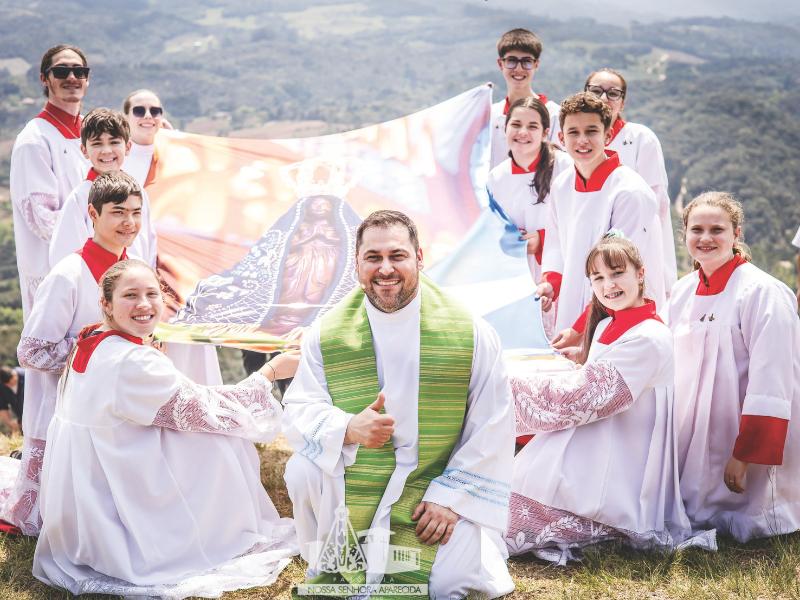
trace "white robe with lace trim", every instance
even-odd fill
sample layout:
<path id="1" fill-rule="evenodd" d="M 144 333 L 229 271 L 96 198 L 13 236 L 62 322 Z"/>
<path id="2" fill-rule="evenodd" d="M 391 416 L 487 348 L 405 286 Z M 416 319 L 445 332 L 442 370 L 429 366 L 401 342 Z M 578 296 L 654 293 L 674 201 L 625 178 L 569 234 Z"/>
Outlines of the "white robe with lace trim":
<path id="1" fill-rule="evenodd" d="M 443 475 L 433 480 L 423 499 L 450 508 L 461 517 L 449 543 L 438 547 L 429 585 L 443 597 L 462 597 L 469 591 L 482 592 L 493 598 L 512 591 L 513 585 L 505 564 L 505 550 L 501 535 L 506 525 L 508 496 L 513 454 L 513 414 L 498 336 L 484 321 L 474 320 L 475 339 L 473 365 L 463 431 Z M 328 392 L 320 348 L 319 321 L 304 336 L 301 364 L 285 398 L 284 432 L 296 453 L 287 464 L 286 479 L 293 505 L 301 552 L 314 573 L 315 558 L 308 543 L 325 541 L 334 524 L 335 510 L 345 499 L 344 467 L 355 461 L 359 445 L 343 445 L 346 428 L 352 416 L 333 406 Z M 384 492 L 372 524 L 372 529 L 388 530 L 391 507 L 401 496 L 407 476 L 417 467 L 418 453 L 417 403 L 419 374 L 419 330 L 421 300 L 419 294 L 409 305 L 394 313 L 383 313 L 366 303 L 377 361 L 378 380 L 385 397 L 385 412 L 397 419 L 393 439 L 397 466 Z M 380 581 L 382 571 L 369 555 L 369 581 Z"/>
<path id="2" fill-rule="evenodd" d="M 76 594 L 101 593 L 183 598 L 195 595 L 215 598 L 224 591 L 272 584 L 296 548 L 291 520 L 279 518 L 260 481 L 258 456 L 251 441 L 270 441 L 280 430 L 281 408 L 270 392 L 270 383 L 257 373 L 237 386 L 205 387 L 193 383 L 176 370 L 169 359 L 155 349 L 112 336 L 101 341 L 89 359 L 85 374 L 70 370 L 49 431 L 42 475 L 41 506 L 43 525 L 34 556 L 33 573 L 38 579 Z"/>
<path id="3" fill-rule="evenodd" d="M 572 557 L 569 549 L 617 538 L 637 548 L 672 550 L 693 536 L 679 491 L 675 432 L 673 428 L 673 374 L 672 335 L 666 326 L 650 318 L 629 329 L 618 339 L 607 345 L 597 341 L 612 319 L 608 318 L 598 325 L 586 365 L 575 371 L 552 375 L 526 373 L 523 362 L 509 375 L 516 406 L 517 434 L 537 434 L 515 458 L 507 544 L 512 555 L 533 551 L 540 557 L 562 563 Z M 713 531 L 687 543 L 715 548 Z"/>

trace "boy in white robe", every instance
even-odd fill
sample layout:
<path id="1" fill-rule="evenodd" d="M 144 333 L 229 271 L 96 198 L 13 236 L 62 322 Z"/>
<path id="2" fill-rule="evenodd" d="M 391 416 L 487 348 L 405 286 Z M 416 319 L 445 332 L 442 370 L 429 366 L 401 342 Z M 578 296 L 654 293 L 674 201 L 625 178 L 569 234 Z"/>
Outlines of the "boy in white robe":
<path id="1" fill-rule="evenodd" d="M 89 196 L 93 181 L 99 174 L 121 172 L 126 157 L 130 151 L 131 141 L 129 124 L 122 114 L 106 108 L 95 108 L 84 117 L 81 132 L 81 150 L 91 165 L 84 180 L 72 190 L 60 212 L 49 247 L 49 259 L 52 265 L 72 253 L 93 235 L 91 219 L 87 210 Z M 138 258 L 155 267 L 156 257 L 156 235 L 150 218 L 149 201 L 145 191 L 140 187 L 143 204 L 142 209 L 141 230 L 129 250 L 130 256 Z"/>
<path id="2" fill-rule="evenodd" d="M 372 518 L 367 520 L 369 547 L 366 551 L 366 583 L 377 584 L 392 572 L 386 539 L 379 538 L 394 522 L 393 504 L 402 502 L 406 484 L 430 449 L 420 446 L 421 430 L 418 425 L 424 410 L 420 390 L 430 367 L 419 357 L 426 347 L 419 337 L 428 301 L 427 282 L 420 286 L 419 273 L 423 263 L 414 225 L 404 214 L 391 211 L 380 211 L 367 217 L 357 235 L 357 269 L 372 340 L 380 395 L 362 400 L 370 405 L 355 415 L 334 405 L 330 384 L 334 367 L 325 363 L 325 317 L 315 323 L 304 337 L 300 367 L 285 397 L 284 431 L 296 454 L 288 461 L 285 477 L 292 502 L 302 555 L 309 561 L 309 577 L 328 570 L 318 551 L 341 521 L 350 469 L 391 439 L 395 467 L 384 489 L 373 490 L 379 497 Z M 452 423 L 461 433 L 443 471 L 431 481 L 412 514 L 403 515 L 418 523 L 416 533 L 420 543 L 439 544 L 426 584 L 432 598 L 463 597 L 472 592 L 495 598 L 514 590 L 505 562 L 506 554 L 501 534 L 505 526 L 513 445 L 513 419 L 498 338 L 487 324 L 470 317 L 474 348 L 463 422 Z M 449 375 L 440 369 L 442 381 Z"/>
<path id="3" fill-rule="evenodd" d="M 507 91 L 504 99 L 492 104 L 490 122 L 491 145 L 490 168 L 494 168 L 507 158 L 509 149 L 506 141 L 505 130 L 506 115 L 511 104 L 520 99 L 529 96 L 536 96 L 547 107 L 552 125 L 548 137 L 549 141 L 558 144 L 559 120 L 558 122 L 559 105 L 549 99 L 543 94 L 536 94 L 532 88 L 532 82 L 539 65 L 539 59 L 543 48 L 541 40 L 533 33 L 525 29 L 517 28 L 504 33 L 497 43 L 498 58 L 497 64 L 506 83 Z"/>
<path id="4" fill-rule="evenodd" d="M 45 278 L 37 291 L 34 307 L 23 329 L 17 351 L 20 365 L 39 374 L 43 385 L 38 396 L 26 396 L 23 417 L 24 442 L 21 466 L 13 491 L 2 512 L 3 519 L 15 525 L 26 535 L 37 535 L 41 524 L 38 501 L 39 481 L 48 429 L 55 407 L 58 379 L 64 368 L 68 356 L 81 329 L 100 320 L 101 315 L 98 300 L 98 281 L 106 270 L 119 260 L 126 258 L 126 249 L 134 240 L 140 229 L 142 203 L 141 190 L 133 179 L 122 173 L 101 175 L 91 187 L 89 213 L 94 224 L 94 237 L 84 241 L 83 246 L 59 261 Z"/>
<path id="5" fill-rule="evenodd" d="M 616 153 L 605 148 L 610 132 L 611 113 L 609 107 L 593 94 L 581 92 L 562 102 L 560 115 L 562 130 L 558 135 L 575 164 L 575 171 L 562 173 L 551 185 L 550 225 L 542 261 L 543 280 L 536 289 L 543 300 L 543 310 L 549 310 L 552 299 L 559 298 L 555 329 L 562 338 L 586 308 L 591 298 L 591 288 L 584 274 L 585 259 L 590 249 L 610 230 L 617 229 L 639 249 L 646 267 L 645 284 L 647 296 L 654 300 L 658 311 L 663 307 L 665 299 L 664 280 L 661 270 L 663 252 L 660 231 L 654 219 L 658 209 L 656 197 L 645 181 L 631 168 L 621 164 Z"/>

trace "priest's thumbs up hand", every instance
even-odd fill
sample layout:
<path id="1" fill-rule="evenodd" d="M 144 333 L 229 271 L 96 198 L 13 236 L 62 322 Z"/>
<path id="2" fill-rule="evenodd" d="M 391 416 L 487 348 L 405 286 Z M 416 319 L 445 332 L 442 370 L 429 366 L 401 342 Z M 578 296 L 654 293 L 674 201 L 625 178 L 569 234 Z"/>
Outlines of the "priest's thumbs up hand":
<path id="1" fill-rule="evenodd" d="M 375 401 L 351 419 L 347 427 L 344 440 L 344 444 L 358 443 L 369 448 L 380 448 L 390 439 L 394 432 L 395 418 L 380 412 L 384 408 L 385 399 L 384 392 L 380 392 Z"/>

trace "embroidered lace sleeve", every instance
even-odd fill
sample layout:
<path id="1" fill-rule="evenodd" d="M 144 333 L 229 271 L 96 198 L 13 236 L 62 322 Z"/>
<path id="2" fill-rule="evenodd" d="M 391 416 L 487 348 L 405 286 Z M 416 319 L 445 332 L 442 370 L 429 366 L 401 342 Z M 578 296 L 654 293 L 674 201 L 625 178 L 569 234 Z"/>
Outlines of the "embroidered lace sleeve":
<path id="1" fill-rule="evenodd" d="M 181 383 L 168 402 L 161 407 L 155 417 L 152 425 L 180 431 L 217 433 L 252 439 L 256 441 L 267 441 L 280 431 L 281 411 L 280 405 L 271 395 L 271 386 L 268 380 L 258 373 L 255 373 L 237 385 L 209 387 L 197 384 L 186 378 L 182 379 Z"/>
<path id="2" fill-rule="evenodd" d="M 70 352 L 75 342 L 75 338 L 67 338 L 57 342 L 51 342 L 32 337 L 22 337 L 17 348 L 17 355 L 20 366 L 45 372 L 60 375 L 63 371 Z"/>
<path id="3" fill-rule="evenodd" d="M 511 375 L 510 382 L 515 405 L 517 435 L 544 433 L 572 428 L 614 415 L 627 409 L 633 404 L 634 398 L 619 371 L 611 363 L 601 361 L 584 366 L 579 370 L 549 375 L 533 376 Z"/>
<path id="4" fill-rule="evenodd" d="M 32 233 L 42 240 L 47 242 L 51 239 L 58 215 L 59 207 L 58 197 L 56 195 L 44 193 L 32 193 L 22 198 L 19 203 L 21 216 Z"/>

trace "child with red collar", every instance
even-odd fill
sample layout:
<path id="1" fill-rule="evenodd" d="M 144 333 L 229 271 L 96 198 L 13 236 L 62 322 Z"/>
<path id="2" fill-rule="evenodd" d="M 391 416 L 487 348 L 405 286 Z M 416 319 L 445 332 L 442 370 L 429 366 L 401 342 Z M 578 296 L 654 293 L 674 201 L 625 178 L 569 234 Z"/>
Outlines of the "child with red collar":
<path id="1" fill-rule="evenodd" d="M 673 427 L 673 345 L 671 332 L 656 314 L 654 302 L 644 296 L 645 267 L 637 248 L 629 241 L 608 234 L 590 251 L 583 268 L 593 292 L 579 369 L 562 374 L 534 375 L 513 371 L 508 375 L 515 399 L 517 434 L 537 435 L 515 458 L 507 542 L 511 554 L 533 553 L 544 559 L 562 563 L 574 558 L 572 550 L 608 540 L 617 540 L 639 549 L 671 551 L 679 544 L 716 548 L 713 531 L 695 537 L 678 491 L 678 465 L 675 459 L 676 436 Z"/>
<path id="2" fill-rule="evenodd" d="M 707 192 L 694 199 L 683 211 L 687 251 L 698 269 L 676 282 L 665 314 L 675 337 L 676 415 L 681 490 L 689 517 L 696 526 L 713 526 L 741 541 L 790 533 L 800 529 L 800 400 L 800 325 L 795 294 L 784 284 L 753 265 L 741 240 L 744 215 L 740 204 L 727 192 Z"/>
<path id="3" fill-rule="evenodd" d="M 120 173 L 131 146 L 130 126 L 122 114 L 106 108 L 98 108 L 89 112 L 84 119 L 81 129 L 81 150 L 92 165 L 85 178 L 68 196 L 60 212 L 49 247 L 49 259 L 52 266 L 81 247 L 92 234 L 92 220 L 87 212 L 88 200 L 93 181 L 102 173 Z M 141 259 L 154 267 L 156 258 L 156 234 L 151 222 L 147 193 L 142 189 L 142 211 L 141 230 L 130 250 L 130 255 Z"/>
<path id="4" fill-rule="evenodd" d="M 38 501 L 39 479 L 49 424 L 55 408 L 58 380 L 79 331 L 87 324 L 98 321 L 101 315 L 98 300 L 98 281 L 110 266 L 127 257 L 126 250 L 134 241 L 140 230 L 142 207 L 142 191 L 130 176 L 120 172 L 99 175 L 90 189 L 88 213 L 93 223 L 94 236 L 54 266 L 38 288 L 33 308 L 24 326 L 17 351 L 20 365 L 28 369 L 29 376 L 37 376 L 41 385 L 36 387 L 37 395 L 27 395 L 23 416 L 24 444 L 21 468 L 14 490 L 2 511 L 2 518 L 17 526 L 25 535 L 36 535 L 40 527 Z"/>
<path id="5" fill-rule="evenodd" d="M 618 230 L 639 249 L 647 269 L 646 286 L 648 296 L 654 300 L 659 311 L 663 306 L 665 297 L 664 280 L 662 273 L 663 253 L 656 197 L 645 181 L 631 168 L 621 164 L 616 153 L 605 148 L 610 136 L 611 112 L 607 105 L 590 92 L 580 92 L 562 102 L 560 116 L 561 126 L 560 139 L 575 164 L 575 171 L 562 173 L 551 185 L 550 224 L 547 228 L 548 241 L 544 249 L 542 264 L 543 277 L 536 291 L 543 301 L 543 310 L 549 310 L 553 299 L 559 299 L 555 330 L 559 332 L 555 341 L 572 338 L 572 342 L 577 341 L 577 334 L 570 328 L 591 300 L 591 289 L 584 275 L 583 266 L 588 252 L 603 235 L 612 229 Z"/>
<path id="6" fill-rule="evenodd" d="M 552 125 L 547 140 L 558 144 L 559 121 L 558 123 L 559 105 L 549 100 L 544 94 L 536 94 L 532 88 L 532 82 L 539 65 L 539 60 L 543 47 L 539 38 L 533 33 L 525 29 L 517 28 L 504 33 L 497 42 L 498 59 L 497 64 L 506 83 L 507 91 L 505 98 L 492 105 L 490 126 L 491 138 L 491 147 L 490 168 L 494 168 L 508 157 L 509 149 L 506 142 L 505 129 L 506 116 L 512 103 L 529 96 L 536 96 L 547 107 Z"/>

